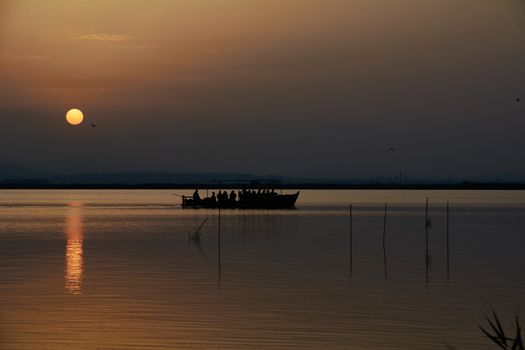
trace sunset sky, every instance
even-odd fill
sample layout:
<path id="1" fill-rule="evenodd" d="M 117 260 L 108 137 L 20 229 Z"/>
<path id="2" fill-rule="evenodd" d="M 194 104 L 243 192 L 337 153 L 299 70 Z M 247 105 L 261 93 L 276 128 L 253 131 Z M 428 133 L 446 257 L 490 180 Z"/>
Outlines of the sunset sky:
<path id="1" fill-rule="evenodd" d="M 414 176 L 465 176 L 525 173 L 525 1 L 521 0 L 123 0 L 96 0 L 82 1 L 0 0 L 0 163 L 13 162 L 39 170 L 54 172 L 109 171 L 237 172 L 341 178 L 386 175 L 402 172 Z M 65 123 L 65 114 L 71 107 L 84 111 L 85 122 L 76 128 Z M 385 151 L 392 145 L 396 152 Z"/>

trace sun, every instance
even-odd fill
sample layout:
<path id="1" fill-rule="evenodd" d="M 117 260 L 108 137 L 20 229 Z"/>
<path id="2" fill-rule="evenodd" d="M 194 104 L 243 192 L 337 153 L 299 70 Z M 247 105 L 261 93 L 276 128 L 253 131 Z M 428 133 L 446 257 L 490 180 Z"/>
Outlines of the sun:
<path id="1" fill-rule="evenodd" d="M 78 109 L 71 109 L 67 112 L 66 116 L 66 120 L 70 125 L 74 125 L 75 126 L 80 124 L 83 122 L 84 116 L 82 112 Z"/>

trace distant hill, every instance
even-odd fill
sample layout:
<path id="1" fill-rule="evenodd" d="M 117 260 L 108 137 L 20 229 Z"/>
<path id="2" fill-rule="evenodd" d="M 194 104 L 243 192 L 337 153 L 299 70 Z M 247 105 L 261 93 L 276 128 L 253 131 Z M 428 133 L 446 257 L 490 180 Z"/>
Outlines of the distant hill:
<path id="1" fill-rule="evenodd" d="M 29 169 L 20 165 L 13 163 L 0 163 L 0 181 L 10 180 L 31 179 L 46 177 L 45 173 Z"/>
<path id="2" fill-rule="evenodd" d="M 225 185 L 244 184 L 251 182 L 274 180 L 280 181 L 285 186 L 291 186 L 298 185 L 305 188 L 315 188 L 320 186 L 324 188 L 332 187 L 336 188 L 348 186 L 374 186 L 378 187 L 391 186 L 416 186 L 435 185 L 439 186 L 469 184 L 525 184 L 525 176 L 519 175 L 509 175 L 468 177 L 451 179 L 450 177 L 429 177 L 425 178 L 389 177 L 353 178 L 343 179 L 287 177 L 271 175 L 257 175 L 246 173 L 180 173 L 158 172 L 123 172 L 101 173 L 51 174 L 30 169 L 15 163 L 0 163 L 0 185 L 11 186 L 27 186 L 31 185 L 40 186 L 62 186 L 71 187 L 77 185 L 106 186 L 120 185 L 124 186 L 175 185 L 203 185 L 213 187 L 213 183 Z"/>

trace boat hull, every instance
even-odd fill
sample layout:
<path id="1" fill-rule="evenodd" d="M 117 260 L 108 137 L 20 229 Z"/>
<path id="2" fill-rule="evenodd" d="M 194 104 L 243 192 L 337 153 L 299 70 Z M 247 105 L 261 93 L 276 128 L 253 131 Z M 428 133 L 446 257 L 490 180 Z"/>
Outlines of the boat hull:
<path id="1" fill-rule="evenodd" d="M 220 204 L 208 198 L 196 201 L 191 197 L 182 196 L 182 208 L 203 209 L 215 209 L 219 208 L 224 209 L 293 209 L 298 198 L 300 192 L 295 192 L 297 193 L 263 197 L 259 198 L 245 199 L 233 202 L 228 201 Z"/>

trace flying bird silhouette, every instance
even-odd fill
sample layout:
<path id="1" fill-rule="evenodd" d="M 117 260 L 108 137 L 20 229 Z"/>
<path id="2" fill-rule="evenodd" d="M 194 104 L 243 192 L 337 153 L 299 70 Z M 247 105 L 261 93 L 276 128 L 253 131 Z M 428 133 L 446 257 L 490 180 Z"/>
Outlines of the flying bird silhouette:
<path id="1" fill-rule="evenodd" d="M 520 103 L 521 99 L 520 101 L 520 98 L 516 98 L 516 102 L 519 103 Z"/>
<path id="2" fill-rule="evenodd" d="M 393 147 L 389 147 L 387 150 L 387 152 L 395 152 L 395 148 Z"/>

